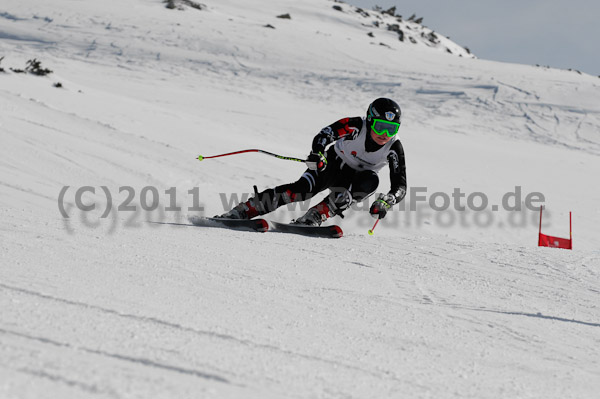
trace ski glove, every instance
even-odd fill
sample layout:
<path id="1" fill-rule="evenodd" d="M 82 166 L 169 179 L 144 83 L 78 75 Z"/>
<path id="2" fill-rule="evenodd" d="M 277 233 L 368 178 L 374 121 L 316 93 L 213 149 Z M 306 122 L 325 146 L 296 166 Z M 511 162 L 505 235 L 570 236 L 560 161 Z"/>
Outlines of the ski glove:
<path id="1" fill-rule="evenodd" d="M 324 170 L 326 170 L 325 169 L 327 165 L 327 160 L 323 154 L 322 152 L 316 153 L 312 152 L 307 158 L 306 162 L 305 162 L 308 169 L 312 170 L 316 170 L 320 172 Z"/>
<path id="2" fill-rule="evenodd" d="M 370 208 L 370 213 L 372 217 L 378 219 L 382 219 L 386 216 L 387 212 L 396 201 L 394 196 L 391 194 L 379 194 L 377 198 Z"/>

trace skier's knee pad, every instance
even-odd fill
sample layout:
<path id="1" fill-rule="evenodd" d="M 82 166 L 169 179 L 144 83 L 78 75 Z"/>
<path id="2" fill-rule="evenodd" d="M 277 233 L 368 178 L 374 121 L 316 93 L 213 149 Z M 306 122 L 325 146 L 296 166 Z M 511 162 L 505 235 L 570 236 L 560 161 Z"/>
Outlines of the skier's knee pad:
<path id="1" fill-rule="evenodd" d="M 353 201 L 353 197 L 351 191 L 345 188 L 341 189 L 332 189 L 331 193 L 329 194 L 328 199 L 331 205 L 333 205 L 336 210 L 336 214 L 350 207 Z"/>

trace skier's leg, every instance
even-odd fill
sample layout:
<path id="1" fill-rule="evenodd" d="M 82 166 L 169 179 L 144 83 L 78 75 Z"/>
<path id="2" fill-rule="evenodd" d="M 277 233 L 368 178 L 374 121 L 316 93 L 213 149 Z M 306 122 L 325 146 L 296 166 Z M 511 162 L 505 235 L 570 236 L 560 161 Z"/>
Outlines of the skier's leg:
<path id="1" fill-rule="evenodd" d="M 364 171 L 360 172 L 357 172 L 353 177 L 351 186 L 349 188 L 350 194 L 352 198 L 352 202 L 360 202 L 364 200 L 373 194 L 374 194 L 379 184 L 379 179 L 377 175 L 374 171 Z"/>
<path id="2" fill-rule="evenodd" d="M 297 220 L 295 223 L 311 225 L 319 225 L 327 219 L 336 215 L 340 215 L 355 202 L 359 202 L 363 200 L 374 193 L 379 183 L 378 175 L 372 171 L 363 171 L 361 172 L 349 171 L 342 173 L 336 183 L 336 187 L 330 187 L 331 193 L 322 201 L 307 211 L 307 213 Z"/>
<path id="3" fill-rule="evenodd" d="M 326 170 L 320 171 L 307 169 L 299 179 L 295 182 L 264 190 L 254 197 L 245 202 L 239 204 L 230 211 L 220 216 L 225 218 L 246 219 L 250 219 L 271 212 L 284 205 L 294 202 L 298 202 L 308 200 L 318 193 L 331 186 L 335 182 L 341 179 L 349 180 L 348 170 L 353 174 L 354 172 L 351 168 L 342 165 L 341 159 L 336 154 L 332 146 L 327 152 L 328 164 Z"/>
<path id="4" fill-rule="evenodd" d="M 295 182 L 264 190 L 248 200 L 237 205 L 230 211 L 219 216 L 223 218 L 244 219 L 249 219 L 272 212 L 281 206 L 294 202 L 303 201 L 312 198 L 313 195 L 323 190 L 327 179 L 327 173 L 314 171 L 310 170 L 306 170 L 304 174 Z"/>
<path id="5" fill-rule="evenodd" d="M 307 169 L 303 174 L 296 182 L 279 186 L 274 189 L 273 195 L 276 207 L 295 202 L 299 202 L 307 200 L 311 198 L 316 194 L 324 189 L 324 181 L 327 177 L 327 173 Z"/>
<path id="6" fill-rule="evenodd" d="M 362 201 L 372 195 L 378 187 L 379 179 L 375 171 L 364 171 L 356 172 L 340 186 L 332 188 L 329 196 L 329 200 L 332 204 L 333 214 L 340 215 L 353 204 Z"/>
<path id="7" fill-rule="evenodd" d="M 258 195 L 258 199 L 261 205 L 260 208 L 265 213 L 271 212 L 283 205 L 295 202 L 299 202 L 311 199 L 316 194 L 331 186 L 334 181 L 340 178 L 342 167 L 341 159 L 337 155 L 332 146 L 327 152 L 328 165 L 325 170 L 319 171 L 307 169 L 303 174 L 296 182 L 275 187 L 264 191 Z"/>

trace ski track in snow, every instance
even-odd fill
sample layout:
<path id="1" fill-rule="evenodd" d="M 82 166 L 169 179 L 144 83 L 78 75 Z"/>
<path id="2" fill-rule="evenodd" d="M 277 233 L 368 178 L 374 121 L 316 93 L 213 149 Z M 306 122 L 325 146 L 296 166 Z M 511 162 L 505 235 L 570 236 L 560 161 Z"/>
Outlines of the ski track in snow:
<path id="1" fill-rule="evenodd" d="M 6 0 L 0 16 L 0 53 L 6 73 L 0 73 L 0 398 L 127 398 L 168 397 L 323 398 L 407 397 L 424 398 L 595 398 L 600 387 L 600 254 L 597 235 L 599 189 L 595 176 L 600 164 L 600 86 L 596 77 L 565 71 L 471 59 L 460 46 L 439 35 L 439 46 L 427 41 L 428 30 L 404 21 L 405 43 L 385 26 L 396 19 L 388 17 L 375 29 L 376 12 L 366 17 L 348 5 L 326 1 L 205 0 L 206 9 L 167 10 L 161 1 L 93 2 Z M 365 234 L 373 222 L 362 209 L 338 221 L 346 235 L 338 240 L 198 227 L 187 223 L 191 205 L 204 207 L 203 216 L 219 213 L 239 195 L 297 179 L 303 169 L 294 163 L 249 154 L 198 162 L 196 157 L 255 147 L 295 157 L 305 156 L 318 129 L 342 117 L 362 115 L 370 100 L 381 95 L 398 99 L 403 109 L 402 140 L 406 150 L 409 186 L 451 193 L 453 187 L 489 194 L 491 204 L 516 187 L 544 193 L 548 210 L 543 231 L 567 237 L 568 210 L 574 211 L 574 251 L 536 248 L 537 219 L 509 229 L 505 220 L 481 228 L 465 225 L 443 226 L 434 214 L 395 210 L 370 237 Z M 36 57 L 55 72 L 46 77 L 17 74 L 8 70 Z M 140 211 L 142 188 L 156 186 L 162 211 Z M 94 186 L 97 193 L 84 196 L 84 202 L 98 205 L 94 212 L 80 212 L 75 205 L 76 188 Z M 307 206 L 276 210 L 269 220 L 288 222 Z M 123 186 L 134 189 L 136 212 L 116 211 L 126 197 Z M 164 191 L 176 188 L 178 212 L 164 211 L 170 200 Z M 64 207 L 70 218 L 63 218 L 56 201 L 67 185 Z M 104 214 L 111 191 L 113 208 Z M 275 18 L 289 11 L 292 20 Z M 198 188 L 198 199 L 187 193 Z"/>

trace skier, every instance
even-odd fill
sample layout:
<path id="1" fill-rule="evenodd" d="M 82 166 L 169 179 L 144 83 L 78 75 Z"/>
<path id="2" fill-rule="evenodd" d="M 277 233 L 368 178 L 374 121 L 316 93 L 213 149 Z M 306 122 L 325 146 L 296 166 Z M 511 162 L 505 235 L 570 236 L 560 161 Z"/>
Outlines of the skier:
<path id="1" fill-rule="evenodd" d="M 315 226 L 320 226 L 322 222 L 336 215 L 343 217 L 342 213 L 354 202 L 363 201 L 374 193 L 379 183 L 377 172 L 388 163 L 390 171 L 391 188 L 387 194 L 380 194 L 370 208 L 370 214 L 377 219 L 384 218 L 390 207 L 403 200 L 406 193 L 406 182 L 405 159 L 402 145 L 397 135 L 401 122 L 401 110 L 397 103 L 387 98 L 378 98 L 369 105 L 366 117 L 352 117 L 339 120 L 321 130 L 315 137 L 312 144 L 312 150 L 306 161 L 307 169 L 296 182 L 275 187 L 258 193 L 252 198 L 235 206 L 232 210 L 217 217 L 232 219 L 250 219 L 273 211 L 280 206 L 294 202 L 307 200 L 327 188 L 331 190 L 330 194 L 293 223 Z M 326 149 L 328 145 L 335 142 L 335 144 Z"/>

